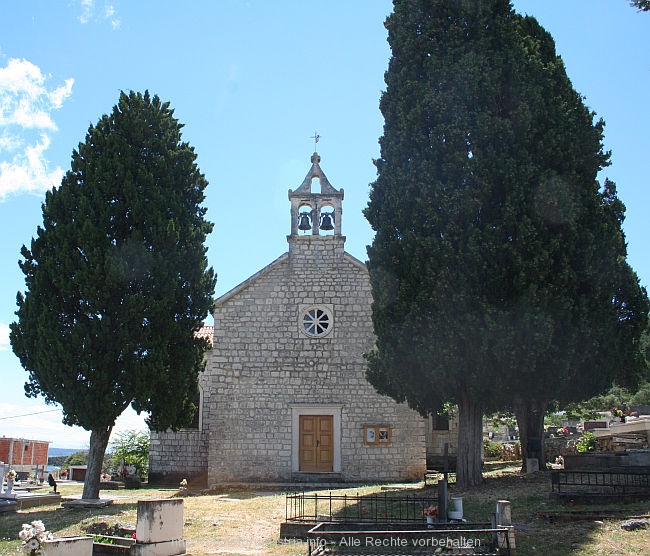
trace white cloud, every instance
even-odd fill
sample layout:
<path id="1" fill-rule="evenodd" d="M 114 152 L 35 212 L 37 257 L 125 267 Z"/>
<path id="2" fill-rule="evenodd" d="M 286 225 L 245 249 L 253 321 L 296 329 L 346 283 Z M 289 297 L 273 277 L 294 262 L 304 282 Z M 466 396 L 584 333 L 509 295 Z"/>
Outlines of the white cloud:
<path id="1" fill-rule="evenodd" d="M 52 104 L 52 107 L 57 109 L 61 107 L 63 103 L 72 93 L 72 87 L 74 83 L 74 78 L 70 78 L 65 81 L 65 85 L 61 86 L 50 93 L 50 100 Z"/>
<path id="2" fill-rule="evenodd" d="M 78 17 L 79 22 L 82 24 L 87 24 L 93 21 L 109 21 L 110 24 L 113 30 L 119 29 L 121 24 L 120 19 L 117 17 L 115 8 L 112 4 L 105 2 L 102 8 L 97 8 L 95 0 L 80 0 L 81 13 Z"/>
<path id="3" fill-rule="evenodd" d="M 24 438 L 32 440 L 40 440 L 52 442 L 61 447 L 69 447 L 80 448 L 89 441 L 89 433 L 78 427 L 71 427 L 62 424 L 62 415 L 60 410 L 41 401 L 29 400 L 26 397 L 24 403 L 0 403 L 0 411 L 3 415 L 2 424 L 3 436 L 14 438 Z"/>
<path id="4" fill-rule="evenodd" d="M 94 0 L 81 0 L 80 5 L 81 3 L 82 12 L 78 18 L 81 23 L 84 24 L 88 23 L 91 19 L 94 8 Z"/>
<path id="5" fill-rule="evenodd" d="M 24 141 L 18 136 L 10 133 L 5 130 L 0 129 L 0 152 L 5 151 L 13 151 L 18 149 Z"/>
<path id="6" fill-rule="evenodd" d="M 116 11 L 113 5 L 106 5 L 104 11 L 105 18 L 109 20 L 113 29 L 116 30 L 120 28 L 121 23 L 119 19 L 116 15 Z"/>
<path id="7" fill-rule="evenodd" d="M 0 69 L 0 200 L 4 200 L 9 194 L 25 192 L 39 193 L 58 185 L 64 172 L 61 168 L 50 169 L 45 153 L 50 144 L 50 133 L 57 129 L 52 116 L 53 111 L 60 108 L 64 102 L 72 93 L 74 78 L 67 79 L 64 84 L 53 89 L 48 89 L 47 78 L 37 66 L 26 60 L 10 59 L 6 67 Z"/>
<path id="8" fill-rule="evenodd" d="M 46 86 L 46 78 L 37 66 L 26 60 L 10 59 L 7 66 L 0 69 L 0 126 L 18 125 L 25 128 L 31 128 L 55 130 L 56 126 L 50 116 L 50 112 L 61 107 L 64 100 L 70 96 L 72 91 L 73 79 L 67 79 L 64 85 L 49 92 Z"/>
<path id="9" fill-rule="evenodd" d="M 46 405 L 42 400 L 32 400 L 25 398 L 24 404 L 0 402 L 0 408 L 2 435 L 13 438 L 24 438 L 32 440 L 40 440 L 52 442 L 51 446 L 63 448 L 87 449 L 90 441 L 90 432 L 78 426 L 69 426 L 62 423 L 63 416 L 59 406 Z M 115 439 L 116 435 L 127 430 L 148 430 L 144 421 L 144 416 L 139 416 L 129 407 L 117 420 L 111 436 L 111 442 Z"/>
<path id="10" fill-rule="evenodd" d="M 40 141 L 33 145 L 25 147 L 24 151 L 18 154 L 10 161 L 0 161 L 0 201 L 4 200 L 7 196 L 26 192 L 38 194 L 60 184 L 64 171 L 59 166 L 52 170 L 48 170 L 48 163 L 43 154 L 50 144 L 49 136 L 42 135 Z"/>

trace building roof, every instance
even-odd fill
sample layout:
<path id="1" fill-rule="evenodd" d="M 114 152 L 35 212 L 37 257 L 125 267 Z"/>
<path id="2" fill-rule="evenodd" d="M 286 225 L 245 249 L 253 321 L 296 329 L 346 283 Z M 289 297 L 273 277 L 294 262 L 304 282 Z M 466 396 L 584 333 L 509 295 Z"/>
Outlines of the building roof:
<path id="1" fill-rule="evenodd" d="M 197 337 L 207 339 L 210 343 L 211 347 L 213 342 L 214 326 L 203 326 L 197 331 L 196 335 Z"/>
<path id="2" fill-rule="evenodd" d="M 27 443 L 32 443 L 49 444 L 53 441 L 41 440 L 29 439 L 25 438 L 21 438 L 7 437 L 3 435 L 4 436 L 0 437 L 0 441 L 9 441 Z"/>

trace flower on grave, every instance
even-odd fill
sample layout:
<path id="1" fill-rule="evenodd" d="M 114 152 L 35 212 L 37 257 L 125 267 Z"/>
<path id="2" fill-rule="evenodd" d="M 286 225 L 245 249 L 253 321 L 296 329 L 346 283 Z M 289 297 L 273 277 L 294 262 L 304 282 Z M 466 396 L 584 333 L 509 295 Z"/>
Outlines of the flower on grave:
<path id="1" fill-rule="evenodd" d="M 42 543 L 46 540 L 52 539 L 52 534 L 44 529 L 45 527 L 42 521 L 37 520 L 27 524 L 23 524 L 18 536 L 21 540 L 21 551 L 27 553 L 31 556 L 34 556 L 42 554 Z"/>
<path id="2" fill-rule="evenodd" d="M 425 516 L 430 517 L 434 517 L 438 515 L 438 507 L 436 506 L 431 506 L 424 508 L 423 512 Z"/>
<path id="3" fill-rule="evenodd" d="M 187 478 L 186 480 L 185 478 L 181 480 L 180 485 L 183 488 L 187 487 Z"/>
<path id="4" fill-rule="evenodd" d="M 7 479 L 10 480 L 15 480 L 16 476 L 16 474 L 15 470 L 11 469 L 8 473 L 7 475 Z"/>

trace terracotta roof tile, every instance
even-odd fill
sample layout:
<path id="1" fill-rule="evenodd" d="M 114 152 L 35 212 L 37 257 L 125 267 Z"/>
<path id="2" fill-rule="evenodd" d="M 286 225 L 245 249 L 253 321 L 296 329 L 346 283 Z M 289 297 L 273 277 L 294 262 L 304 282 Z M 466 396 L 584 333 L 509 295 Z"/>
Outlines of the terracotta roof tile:
<path id="1" fill-rule="evenodd" d="M 199 329 L 197 333 L 196 332 L 197 337 L 203 338 L 207 339 L 210 343 L 211 347 L 212 346 L 214 330 L 214 326 L 203 326 L 203 327 Z"/>

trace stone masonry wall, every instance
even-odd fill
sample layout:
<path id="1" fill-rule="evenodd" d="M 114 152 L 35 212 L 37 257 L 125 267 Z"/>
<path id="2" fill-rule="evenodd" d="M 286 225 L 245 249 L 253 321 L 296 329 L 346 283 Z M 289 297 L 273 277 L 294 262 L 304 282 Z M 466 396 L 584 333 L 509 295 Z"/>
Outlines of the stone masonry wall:
<path id="1" fill-rule="evenodd" d="M 181 480 L 186 479 L 191 486 L 207 487 L 207 443 L 205 437 L 200 431 L 187 429 L 176 432 L 151 432 L 150 439 L 150 452 L 148 480 L 150 484 L 156 484 L 179 485 Z"/>
<path id="2" fill-rule="evenodd" d="M 316 237 L 291 236 L 289 257 L 282 257 L 231 294 L 217 301 L 213 349 L 208 356 L 207 370 L 199 377 L 203 392 L 203 425 L 209 448 L 208 484 L 212 486 L 222 482 L 296 480 L 296 439 L 295 420 L 296 406 L 319 408 L 340 415 L 340 444 L 335 447 L 340 457 L 340 467 L 332 476 L 344 481 L 421 479 L 425 469 L 425 422 L 415 412 L 377 393 L 365 378 L 366 365 L 362 354 L 373 346 L 370 285 L 365 265 L 343 252 L 344 238 L 340 236 Z M 326 337 L 312 339 L 299 330 L 302 311 L 310 306 L 326 306 L 333 315 L 333 328 Z M 363 426 L 391 426 L 392 442 L 388 445 L 364 445 Z"/>

